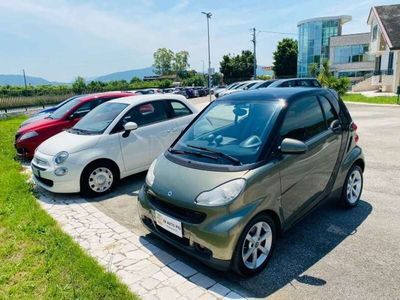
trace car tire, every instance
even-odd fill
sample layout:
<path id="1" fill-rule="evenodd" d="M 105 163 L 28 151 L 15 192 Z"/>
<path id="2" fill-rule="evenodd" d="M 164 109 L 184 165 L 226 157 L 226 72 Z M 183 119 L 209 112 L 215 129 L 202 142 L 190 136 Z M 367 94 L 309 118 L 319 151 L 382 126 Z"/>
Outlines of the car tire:
<path id="1" fill-rule="evenodd" d="M 246 277 L 254 276 L 260 272 L 265 268 L 271 257 L 275 246 L 276 236 L 276 225 L 273 219 L 267 214 L 260 214 L 252 219 L 245 227 L 237 243 L 231 263 L 231 269 L 241 276 Z M 258 234 L 258 240 L 257 237 L 257 232 Z"/>
<path id="2" fill-rule="evenodd" d="M 340 200 L 343 205 L 348 208 L 355 207 L 358 203 L 360 199 L 362 193 L 363 187 L 363 172 L 360 166 L 354 164 L 350 169 L 347 175 L 344 183 Z"/>
<path id="3" fill-rule="evenodd" d="M 80 188 L 82 196 L 90 197 L 94 197 L 103 195 L 110 192 L 114 188 L 116 184 L 119 179 L 119 174 L 117 169 L 112 163 L 105 161 L 100 161 L 89 164 L 82 173 L 80 181 Z"/>

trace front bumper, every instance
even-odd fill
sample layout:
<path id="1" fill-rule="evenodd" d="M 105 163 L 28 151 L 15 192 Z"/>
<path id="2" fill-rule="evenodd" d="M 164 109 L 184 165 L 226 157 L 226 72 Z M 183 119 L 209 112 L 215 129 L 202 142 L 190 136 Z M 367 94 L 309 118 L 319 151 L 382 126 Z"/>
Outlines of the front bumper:
<path id="1" fill-rule="evenodd" d="M 31 163 L 31 167 L 35 183 L 45 189 L 51 192 L 58 193 L 76 193 L 80 191 L 80 178 L 83 167 L 66 162 L 60 165 L 56 165 L 53 161 L 53 157 L 44 154 L 36 151 L 34 158 Z M 55 175 L 55 170 L 60 167 L 67 168 L 67 172 L 64 176 L 59 176 Z"/>
<path id="2" fill-rule="evenodd" d="M 229 269 L 231 260 L 236 246 L 237 241 L 247 221 L 247 216 L 239 212 L 234 212 L 230 214 L 213 215 L 212 217 L 206 217 L 203 221 L 192 223 L 188 221 L 169 214 L 167 210 L 160 209 L 160 206 L 154 204 L 146 190 L 148 187 L 144 187 L 139 191 L 138 200 L 138 209 L 140 218 L 145 227 L 169 243 L 202 261 L 203 263 L 220 270 L 225 270 Z M 159 211 L 181 222 L 183 229 L 183 237 L 181 238 L 167 231 L 156 224 L 154 212 Z M 192 217 L 195 221 L 196 216 Z"/>

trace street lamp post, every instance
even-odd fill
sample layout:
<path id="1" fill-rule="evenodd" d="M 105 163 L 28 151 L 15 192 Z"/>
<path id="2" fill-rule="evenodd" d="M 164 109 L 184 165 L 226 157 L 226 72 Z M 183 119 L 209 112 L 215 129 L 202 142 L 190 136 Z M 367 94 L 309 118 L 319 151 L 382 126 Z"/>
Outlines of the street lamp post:
<path id="1" fill-rule="evenodd" d="M 209 21 L 212 15 L 210 12 L 202 12 L 202 14 L 206 15 L 207 21 L 207 26 L 208 44 L 208 85 L 209 91 L 211 88 L 211 66 L 210 49 L 210 40 L 209 25 Z M 210 103 L 211 101 L 211 92 L 210 94 Z"/>

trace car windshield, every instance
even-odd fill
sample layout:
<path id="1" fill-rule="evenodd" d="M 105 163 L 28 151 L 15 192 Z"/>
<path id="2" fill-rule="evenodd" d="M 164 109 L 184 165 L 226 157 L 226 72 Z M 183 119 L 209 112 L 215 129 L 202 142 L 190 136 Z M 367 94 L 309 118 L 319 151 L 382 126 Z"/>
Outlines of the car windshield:
<path id="1" fill-rule="evenodd" d="M 54 111 L 49 117 L 49 118 L 54 119 L 60 119 L 64 117 L 66 113 L 67 113 L 75 106 L 80 102 L 80 98 L 75 98 L 68 102 L 63 105 Z"/>
<path id="2" fill-rule="evenodd" d="M 71 133 L 84 134 L 102 134 L 113 121 L 128 105 L 123 103 L 105 103 L 100 105 L 91 111 L 85 116 L 71 129 Z"/>
<path id="3" fill-rule="evenodd" d="M 240 165 L 250 164 L 259 161 L 261 149 L 262 149 L 269 136 L 274 123 L 281 109 L 283 102 L 278 100 L 246 101 L 237 100 L 229 102 L 222 101 L 215 102 L 209 106 L 187 130 L 169 151 L 173 155 L 185 156 L 192 161 L 199 161 L 205 163 Z"/>
<path id="4" fill-rule="evenodd" d="M 64 100 L 57 105 L 56 106 L 57 109 L 64 105 L 70 101 L 79 97 L 80 96 L 74 96 L 72 97 L 71 97 L 67 99 Z"/>

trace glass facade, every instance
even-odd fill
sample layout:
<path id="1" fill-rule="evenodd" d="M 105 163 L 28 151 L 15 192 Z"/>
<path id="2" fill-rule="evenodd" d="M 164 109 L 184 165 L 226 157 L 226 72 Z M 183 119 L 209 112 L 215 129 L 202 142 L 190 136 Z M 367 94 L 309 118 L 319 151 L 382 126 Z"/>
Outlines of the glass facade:
<path id="1" fill-rule="evenodd" d="M 309 71 L 309 65 L 312 63 L 322 64 L 322 62 L 329 59 L 329 45 L 330 37 L 340 35 L 341 35 L 342 26 L 341 28 L 342 18 L 335 17 L 337 18 L 328 18 L 312 19 L 299 23 L 298 28 L 298 58 L 297 73 L 298 77 L 306 77 L 310 76 Z"/>
<path id="2" fill-rule="evenodd" d="M 360 45 L 354 45 L 338 46 L 333 48 L 334 50 L 334 56 L 333 63 L 336 64 L 344 64 L 349 63 L 360 62 L 371 61 L 371 58 L 369 54 L 368 56 L 369 44 L 362 44 Z"/>

